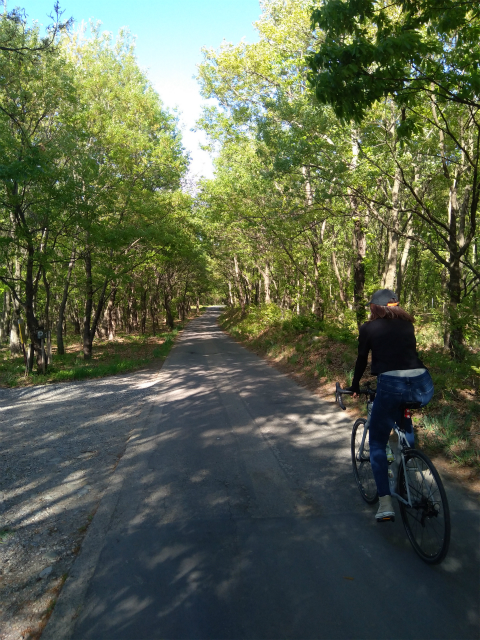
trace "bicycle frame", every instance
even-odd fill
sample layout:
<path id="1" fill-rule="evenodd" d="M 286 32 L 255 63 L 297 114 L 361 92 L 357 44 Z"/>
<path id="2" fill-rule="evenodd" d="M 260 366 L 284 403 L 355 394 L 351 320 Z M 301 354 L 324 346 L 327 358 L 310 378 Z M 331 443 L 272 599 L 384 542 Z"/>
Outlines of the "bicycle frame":
<path id="1" fill-rule="evenodd" d="M 375 396 L 375 391 L 370 388 L 370 384 L 367 382 L 366 389 L 360 392 L 366 394 L 367 404 L 367 417 L 360 447 L 359 454 L 359 461 L 365 460 L 363 452 L 366 435 L 369 427 L 372 409 Z M 397 448 L 403 468 L 405 478 L 407 478 L 407 469 L 405 461 L 405 451 L 411 448 L 407 440 L 404 432 L 396 425 L 394 430 L 398 438 L 398 443 Z M 406 483 L 407 497 L 407 501 L 396 492 L 391 492 L 391 495 L 404 504 L 411 508 L 413 507 L 410 490 L 409 483 Z M 352 393 L 341 389 L 338 381 L 336 384 L 336 400 L 343 410 L 346 408 L 343 403 L 341 395 L 344 393 Z M 421 475 L 423 480 L 425 480 L 422 470 L 417 470 Z M 395 481 L 398 476 L 398 474 L 395 474 Z"/>
<path id="2" fill-rule="evenodd" d="M 367 409 L 368 415 L 367 419 L 363 433 L 362 438 L 359 454 L 359 462 L 367 460 L 367 458 L 364 458 L 364 453 L 363 455 L 365 441 L 370 421 L 370 417 L 373 405 L 373 402 L 367 401 Z"/>
<path id="3" fill-rule="evenodd" d="M 400 431 L 400 429 L 396 426 L 394 430 L 397 435 L 398 439 L 398 443 L 397 450 L 399 451 L 400 455 L 404 473 L 404 477 L 407 478 L 407 471 L 406 467 L 405 460 L 404 450 L 410 448 L 408 442 L 404 433 Z M 409 507 L 413 507 L 411 499 L 409 482 L 406 482 L 407 495 L 408 501 L 395 492 L 391 492 L 391 495 Z M 396 481 L 398 477 L 398 471 L 395 478 Z"/>
<path id="4" fill-rule="evenodd" d="M 393 425 L 393 430 L 397 436 L 397 442 L 389 445 L 395 450 L 393 459 L 388 449 L 388 462 L 394 465 L 389 470 L 390 495 L 398 500 L 402 519 L 407 535 L 416 553 L 428 564 L 438 564 L 443 561 L 448 551 L 451 530 L 450 515 L 447 498 L 441 479 L 431 460 L 427 456 L 410 445 L 406 432 L 402 429 L 403 421 Z M 365 389 L 358 390 L 358 395 L 366 395 L 367 418 L 356 420 L 353 426 L 351 438 L 351 452 L 354 476 L 362 497 L 368 504 L 373 505 L 379 497 L 375 487 L 372 483 L 373 475 L 370 463 L 370 453 L 366 438 L 370 428 L 372 411 L 376 393 L 367 382 Z M 337 381 L 335 394 L 336 400 L 340 407 L 345 410 L 342 395 L 357 395 L 350 389 L 342 389 Z M 430 523 L 434 517 L 438 517 L 438 525 Z M 367 463 L 366 470 L 362 471 L 363 463 Z M 403 415 L 410 417 L 409 413 Z"/>

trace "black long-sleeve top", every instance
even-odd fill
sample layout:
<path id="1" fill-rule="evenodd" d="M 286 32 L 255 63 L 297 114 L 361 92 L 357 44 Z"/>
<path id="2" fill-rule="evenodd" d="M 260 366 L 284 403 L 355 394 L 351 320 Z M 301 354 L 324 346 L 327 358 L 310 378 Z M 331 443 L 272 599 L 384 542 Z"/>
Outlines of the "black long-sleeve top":
<path id="1" fill-rule="evenodd" d="M 367 366 L 368 354 L 371 349 L 372 353 L 371 374 L 376 375 L 389 371 L 421 368 L 425 367 L 417 355 L 414 327 L 411 322 L 399 319 L 378 319 L 367 322 L 360 327 L 359 334 L 358 355 L 355 367 L 351 390 L 358 391 L 360 380 Z"/>

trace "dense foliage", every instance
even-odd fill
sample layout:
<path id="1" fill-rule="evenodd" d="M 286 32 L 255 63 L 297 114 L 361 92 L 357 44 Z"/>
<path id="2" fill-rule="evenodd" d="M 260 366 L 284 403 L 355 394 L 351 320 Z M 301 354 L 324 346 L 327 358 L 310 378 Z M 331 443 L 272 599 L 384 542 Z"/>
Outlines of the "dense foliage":
<path id="1" fill-rule="evenodd" d="M 138 66 L 128 33 L 121 33 L 116 41 L 93 25 L 89 33 L 82 29 L 75 32 L 58 22 L 58 17 L 48 34 L 42 37 L 18 10 L 0 17 L 0 134 L 0 340 L 10 339 L 11 353 L 20 351 L 18 320 L 26 322 L 27 343 L 31 343 L 29 366 L 31 370 L 36 353 L 37 363 L 43 366 L 44 355 L 38 331 L 56 332 L 57 352 L 62 355 L 67 324 L 82 336 L 84 359 L 91 358 L 94 336 L 114 338 L 118 325 L 127 331 L 145 331 L 147 319 L 155 334 L 162 319 L 171 330 L 177 313 L 182 320 L 192 304 L 209 288 L 208 260 L 200 240 L 200 231 L 191 214 L 191 198 L 183 187 L 188 164 L 176 118 L 168 112 Z"/>
<path id="2" fill-rule="evenodd" d="M 255 43 L 224 44 L 217 50 L 205 50 L 198 77 L 205 97 L 218 99 L 218 108 L 208 107 L 200 124 L 210 137 L 212 149 L 217 152 L 215 180 L 204 182 L 196 204 L 214 239 L 212 247 L 226 281 L 225 298 L 234 306 L 273 302 L 300 315 L 312 313 L 321 320 L 326 316 L 352 327 L 364 320 L 367 298 L 378 287 L 394 288 L 407 308 L 430 319 L 453 356 L 460 359 L 478 342 L 479 281 L 477 213 L 480 190 L 479 160 L 480 126 L 478 72 L 480 19 L 477 3 L 446 1 L 441 12 L 434 0 L 400 0 L 389 4 L 368 0 L 324 0 L 312 11 L 311 0 L 264 0 L 258 27 L 259 40 Z"/>
<path id="3" fill-rule="evenodd" d="M 312 7 L 312 0 L 262 0 L 257 43 L 222 44 L 218 50 L 206 49 L 197 75 L 203 95 L 218 104 L 206 108 L 198 126 L 207 133 L 215 161 L 215 178 L 201 182 L 194 197 L 184 185 L 188 162 L 175 116 L 168 112 L 138 66 L 128 33 L 121 33 L 115 41 L 95 27 L 74 32 L 57 18 L 44 37 L 17 10 L 0 17 L 0 339 L 19 351 L 17 319 L 24 319 L 37 363 L 43 359 L 38 330 L 54 330 L 59 355 L 67 325 L 82 335 L 84 358 L 91 358 L 94 336 L 113 339 L 119 326 L 128 332 L 173 328 L 176 314 L 181 319 L 207 290 L 244 311 L 250 306 L 275 303 L 282 318 L 293 316 L 327 320 L 352 331 L 365 319 L 367 298 L 379 287 L 395 288 L 403 304 L 431 325 L 435 336 L 456 360 L 471 359 L 479 344 L 479 281 L 477 213 L 480 196 L 479 10 L 475 1 L 395 0 L 387 5 L 376 0 L 323 0 Z"/>

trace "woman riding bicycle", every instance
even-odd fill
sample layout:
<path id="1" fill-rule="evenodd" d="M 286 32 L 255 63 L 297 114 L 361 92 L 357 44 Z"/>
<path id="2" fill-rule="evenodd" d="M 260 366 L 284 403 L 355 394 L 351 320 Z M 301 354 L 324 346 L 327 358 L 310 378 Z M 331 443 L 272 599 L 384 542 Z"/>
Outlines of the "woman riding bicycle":
<path id="1" fill-rule="evenodd" d="M 377 390 L 370 419 L 369 430 L 370 461 L 379 497 L 379 506 L 376 516 L 377 521 L 387 520 L 395 515 L 392 503 L 388 478 L 388 465 L 386 449 L 390 433 L 395 423 L 400 426 L 403 415 L 405 403 L 414 404 L 419 407 L 426 405 L 432 398 L 434 390 L 432 379 L 417 354 L 413 323 L 415 319 L 399 306 L 398 298 L 394 292 L 388 289 L 381 289 L 374 293 L 369 304 L 371 311 L 370 319 L 360 327 L 358 353 L 352 384 L 349 389 L 356 398 L 359 392 L 359 382 L 366 368 L 369 351 L 372 351 L 371 374 L 377 376 Z M 411 420 L 405 420 L 404 426 L 409 444 L 413 447 L 414 441 L 413 427 Z"/>

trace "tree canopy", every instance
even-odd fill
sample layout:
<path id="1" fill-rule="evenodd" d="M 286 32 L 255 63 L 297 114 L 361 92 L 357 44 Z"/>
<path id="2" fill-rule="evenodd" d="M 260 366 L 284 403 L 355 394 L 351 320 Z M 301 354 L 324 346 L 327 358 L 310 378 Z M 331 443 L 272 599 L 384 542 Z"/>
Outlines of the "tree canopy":
<path id="1" fill-rule="evenodd" d="M 311 2 L 267 0 L 257 26 L 260 40 L 256 43 L 223 44 L 218 50 L 205 50 L 198 77 L 205 97 L 218 99 L 218 108 L 207 108 L 201 123 L 217 153 L 215 180 L 204 183 L 197 204 L 216 235 L 215 247 L 227 281 L 229 301 L 244 306 L 254 301 L 274 301 L 284 309 L 358 323 L 364 320 L 366 298 L 378 287 L 395 288 L 404 303 L 433 316 L 443 329 L 445 345 L 460 358 L 466 337 L 475 332 L 479 285 L 477 215 L 479 191 L 478 34 L 478 4 L 454 2 L 381 2 L 327 0 L 312 10 Z"/>
<path id="2" fill-rule="evenodd" d="M 183 189 L 189 158 L 183 147 L 177 118 L 166 109 L 137 63 L 131 37 L 123 30 L 115 40 L 96 25 L 74 31 L 60 22 L 59 7 L 55 6 L 54 24 L 43 38 L 35 25 L 31 27 L 20 10 L 2 16 L 0 24 L 0 62 L 3 74 L 0 83 L 0 142 L 2 154 L 0 169 L 0 285 L 2 289 L 1 338 L 10 337 L 12 351 L 19 349 L 17 320 L 24 317 L 37 360 L 43 358 L 38 331 L 56 330 L 58 353 L 62 352 L 67 317 L 82 336 L 84 358 L 91 358 L 94 336 L 107 335 L 113 338 L 119 321 L 130 330 L 145 326 L 146 315 L 157 328 L 161 312 L 166 314 L 168 327 L 173 328 L 173 315 L 184 315 L 188 306 L 208 289 L 207 262 L 197 241 L 198 229 L 192 215 L 192 199 Z M 122 318 L 121 305 L 127 305 L 127 317 Z"/>
<path id="3" fill-rule="evenodd" d="M 311 70 L 310 79 L 318 99 L 322 104 L 331 104 L 338 118 L 360 121 L 377 100 L 391 96 L 399 106 L 414 105 L 426 94 L 441 102 L 451 102 L 474 108 L 480 107 L 480 74 L 478 52 L 480 37 L 480 6 L 473 0 L 395 0 L 389 4 L 375 0 L 326 0 L 312 12 L 312 25 L 319 30 L 320 44 L 307 59 Z"/>
<path id="4" fill-rule="evenodd" d="M 257 42 L 224 43 L 217 49 L 205 49 L 197 76 L 203 96 L 216 101 L 205 109 L 197 126 L 206 132 L 215 163 L 214 179 L 201 181 L 192 195 L 185 184 L 189 158 L 183 147 L 178 119 L 167 110 L 136 61 L 134 48 L 127 30 L 114 39 L 92 24 L 89 30 L 66 30 L 56 9 L 48 41 L 18 12 L 2 16 L 0 27 L 0 57 L 3 73 L 0 83 L 0 289 L 0 337 L 18 349 L 17 318 L 24 317 L 37 359 L 41 357 L 38 329 L 55 330 L 60 354 L 67 321 L 82 337 L 84 357 L 91 358 L 95 336 L 114 338 L 119 324 L 127 331 L 145 331 L 147 319 L 155 332 L 163 321 L 169 327 L 203 296 L 245 309 L 250 305 L 271 305 L 274 317 L 308 316 L 354 329 L 365 320 L 367 298 L 379 287 L 395 289 L 402 303 L 429 322 L 455 359 L 478 343 L 479 281 L 477 213 L 480 195 L 479 18 L 478 3 L 456 0 L 400 0 L 387 4 L 371 0 L 326 0 L 313 6 L 310 0 L 263 0 Z"/>

